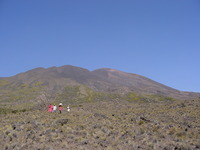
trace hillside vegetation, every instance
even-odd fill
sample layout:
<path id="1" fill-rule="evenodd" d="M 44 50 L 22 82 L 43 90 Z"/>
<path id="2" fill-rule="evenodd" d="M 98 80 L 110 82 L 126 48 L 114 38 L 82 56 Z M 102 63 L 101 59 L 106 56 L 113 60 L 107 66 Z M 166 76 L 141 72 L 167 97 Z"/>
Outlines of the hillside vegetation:
<path id="1" fill-rule="evenodd" d="M 196 98 L 200 97 L 200 93 L 186 92 L 181 91 L 174 89 L 142 76 L 136 74 L 124 72 L 112 69 L 105 68 L 92 71 L 82 68 L 67 65 L 61 67 L 39 68 L 33 69 L 29 71 L 15 75 L 15 76 L 4 78 L 0 78 L 0 103 L 4 105 L 13 105 L 25 103 L 29 103 L 29 105 L 33 105 L 47 101 L 53 102 L 58 100 L 67 99 L 72 102 L 85 100 L 94 101 L 98 99 L 102 96 L 105 98 L 105 95 L 109 97 L 108 99 L 114 95 L 122 99 L 127 100 L 127 96 L 131 93 L 145 97 L 151 95 L 161 97 L 166 97 L 176 99 L 180 99 L 184 100 L 189 99 Z"/>
<path id="2" fill-rule="evenodd" d="M 149 150 L 191 150 L 200 149 L 200 93 L 185 92 L 174 89 L 142 76 L 106 68 L 93 71 L 73 66 L 61 66 L 63 67 L 38 68 L 10 77 L 0 79 L 0 146 L 2 150 L 75 150 L 136 150 L 140 149 Z M 59 104 L 59 103 L 63 103 L 64 109 L 62 114 L 46 112 L 49 104 Z M 67 104 L 71 106 L 71 113 L 66 110 Z"/>
<path id="3" fill-rule="evenodd" d="M 91 150 L 97 149 L 98 150 L 120 150 L 124 149 L 128 150 L 141 149 L 149 150 L 153 149 L 160 150 L 173 150 L 177 149 L 182 150 L 194 150 L 200 148 L 200 117 L 200 99 L 196 99 L 189 101 L 177 101 L 143 102 L 111 101 L 105 101 L 93 102 L 76 105 L 71 105 L 71 112 L 66 111 L 66 105 L 64 105 L 64 110 L 62 114 L 56 113 L 48 113 L 46 107 L 45 110 L 35 110 L 11 111 L 6 114 L 1 112 L 0 133 L 0 145 L 3 150 L 56 150 L 77 149 L 82 150 L 86 149 Z"/>

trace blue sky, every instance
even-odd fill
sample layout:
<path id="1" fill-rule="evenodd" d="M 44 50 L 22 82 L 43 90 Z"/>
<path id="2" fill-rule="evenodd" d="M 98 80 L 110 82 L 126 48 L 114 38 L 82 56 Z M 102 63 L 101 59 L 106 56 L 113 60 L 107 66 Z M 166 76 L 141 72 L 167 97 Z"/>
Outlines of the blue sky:
<path id="1" fill-rule="evenodd" d="M 0 77 L 7 77 L 39 67 L 47 68 L 54 66 L 72 65 L 92 70 L 103 68 L 111 68 L 131 73 L 139 74 L 176 89 L 186 91 L 200 92 L 200 71 L 199 67 L 200 63 L 200 0 L 101 0 L 16 0 L 0 0 Z"/>

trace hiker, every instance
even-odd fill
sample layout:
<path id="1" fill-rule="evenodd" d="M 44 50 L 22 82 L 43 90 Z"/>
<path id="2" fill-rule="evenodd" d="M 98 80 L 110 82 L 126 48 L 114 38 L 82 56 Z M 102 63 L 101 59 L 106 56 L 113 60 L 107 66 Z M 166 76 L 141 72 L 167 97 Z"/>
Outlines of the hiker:
<path id="1" fill-rule="evenodd" d="M 57 108 L 58 107 L 54 104 L 53 108 L 53 112 L 56 112 Z"/>
<path id="2" fill-rule="evenodd" d="M 67 109 L 67 111 L 70 112 L 70 108 L 68 104 Z"/>
<path id="3" fill-rule="evenodd" d="M 61 102 L 59 105 L 59 111 L 61 115 L 63 109 L 62 104 Z"/>
<path id="4" fill-rule="evenodd" d="M 53 108 L 54 107 L 50 104 L 48 107 L 48 112 L 52 112 Z"/>

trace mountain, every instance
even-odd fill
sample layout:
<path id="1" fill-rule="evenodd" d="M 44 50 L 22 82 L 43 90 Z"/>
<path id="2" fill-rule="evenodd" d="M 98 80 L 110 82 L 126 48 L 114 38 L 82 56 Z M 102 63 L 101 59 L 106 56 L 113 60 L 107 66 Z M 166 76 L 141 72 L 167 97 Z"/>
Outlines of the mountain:
<path id="1" fill-rule="evenodd" d="M 194 97 L 199 97 L 200 93 L 192 93 L 179 91 L 139 75 L 106 68 L 91 71 L 82 68 L 71 66 L 61 66 L 63 67 L 38 68 L 6 78 L 0 78 L 0 114 L 1 118 L 0 125 L 0 144 L 2 149 L 9 150 L 14 149 L 27 150 L 43 149 L 41 150 L 54 149 L 64 150 L 69 149 L 86 149 L 90 150 L 97 149 L 164 149 L 199 149 L 199 138 L 200 120 L 199 115 L 200 99 Z M 50 113 L 47 111 L 49 103 L 57 105 L 61 102 L 63 103 L 63 110 L 61 114 L 58 112 Z M 66 107 L 69 103 L 71 111 L 67 112 Z"/>
<path id="2" fill-rule="evenodd" d="M 9 102 L 17 104 L 22 103 L 36 103 L 43 101 L 62 101 L 66 100 L 71 101 L 90 100 L 91 101 L 94 99 L 136 99 L 139 97 L 152 98 L 152 96 L 173 98 L 178 99 L 189 99 L 193 98 L 200 97 L 200 93 L 185 92 L 177 90 L 137 74 L 129 73 L 124 72 L 112 69 L 106 68 L 99 69 L 92 71 L 83 68 L 67 65 L 60 67 L 40 68 L 36 68 L 23 73 L 18 74 L 12 77 L 0 78 L 0 102 L 3 104 L 8 104 Z"/>

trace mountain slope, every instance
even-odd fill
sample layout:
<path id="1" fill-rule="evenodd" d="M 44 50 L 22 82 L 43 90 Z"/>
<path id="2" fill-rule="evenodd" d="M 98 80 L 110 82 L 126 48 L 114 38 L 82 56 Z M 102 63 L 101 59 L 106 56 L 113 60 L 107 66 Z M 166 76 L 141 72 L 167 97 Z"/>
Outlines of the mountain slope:
<path id="1" fill-rule="evenodd" d="M 136 74 L 128 73 L 112 69 L 105 68 L 92 71 L 83 68 L 67 65 L 62 67 L 38 68 L 6 78 L 0 78 L 0 96 L 1 102 L 15 101 L 17 103 L 25 102 L 33 100 L 36 104 L 38 97 L 45 93 L 46 99 L 50 99 L 52 101 L 61 97 L 64 99 L 82 99 L 85 97 L 85 99 L 94 99 L 94 95 L 100 95 L 95 92 L 99 92 L 107 94 L 111 94 L 126 95 L 130 93 L 134 93 L 140 95 L 157 95 L 166 97 L 170 97 L 178 99 L 189 99 L 197 97 L 200 97 L 200 93 L 182 92 L 164 85 L 142 76 Z"/>

